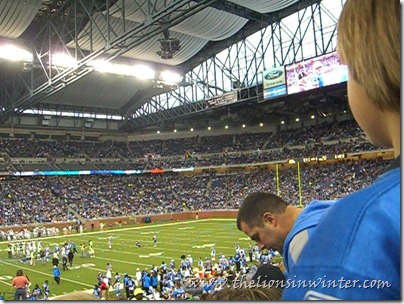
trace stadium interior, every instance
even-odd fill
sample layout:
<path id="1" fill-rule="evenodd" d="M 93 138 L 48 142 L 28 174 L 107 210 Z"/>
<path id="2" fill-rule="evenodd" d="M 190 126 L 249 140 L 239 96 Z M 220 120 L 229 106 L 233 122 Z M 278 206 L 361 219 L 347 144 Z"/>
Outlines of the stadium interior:
<path id="1" fill-rule="evenodd" d="M 92 291 L 98 272 L 105 272 L 105 263 L 112 257 L 115 271 L 135 275 L 136 267 L 160 265 L 159 253 L 182 264 L 188 259 L 179 255 L 192 253 L 195 265 L 199 256 L 210 256 L 213 242 L 225 256 L 234 255 L 234 245 L 241 241 L 247 252 L 248 245 L 232 221 L 226 233 L 235 235 L 229 242 L 223 234 L 210 240 L 184 239 L 180 251 L 163 232 L 164 223 L 184 224 L 184 230 L 170 231 L 175 234 L 194 229 L 187 221 L 204 220 L 207 228 L 218 218 L 233 219 L 243 198 L 250 192 L 265 191 L 277 193 L 289 203 L 303 207 L 315 199 L 336 199 L 371 184 L 393 158 L 392 150 L 373 146 L 353 118 L 347 102 L 346 81 L 315 84 L 297 91 L 299 79 L 298 70 L 312 71 L 319 57 L 324 56 L 324 70 L 336 50 L 336 24 L 344 1 L 324 0 L 186 0 L 0 0 L 0 145 L 0 202 L 1 260 L 7 268 L 0 278 L 0 291 L 10 290 L 10 279 L 22 264 L 19 251 L 8 260 L 5 253 L 11 243 L 30 242 L 16 232 L 58 227 L 60 235 L 36 233 L 36 238 L 53 251 L 53 242 L 82 244 L 94 237 L 97 254 L 91 261 L 95 266 L 83 266 L 63 275 L 70 280 L 63 286 L 51 286 L 51 295 L 55 297 L 81 289 Z M 33 283 L 42 284 L 45 279 L 52 280 L 50 261 L 41 264 L 39 256 L 36 265 L 28 265 L 29 258 L 23 266 Z M 282 68 L 281 94 L 268 97 L 271 87 L 266 87 L 265 76 L 276 68 Z M 140 242 L 148 245 L 139 249 L 138 257 L 119 255 L 119 240 L 122 251 L 134 251 L 134 238 L 123 235 L 132 231 L 148 233 L 139 237 Z M 155 249 L 150 238 L 159 229 L 159 244 L 166 241 L 166 249 Z M 108 236 L 114 237 L 114 253 L 106 247 Z M 173 290 L 158 297 L 173 298 Z M 143 254 L 151 259 L 139 262 Z M 85 234 L 78 233 L 81 224 Z M 143 222 L 147 216 L 152 224 Z M 26 57 L 13 58 L 20 53 Z M 252 267 L 252 260 L 244 268 Z M 111 283 L 110 294 L 115 290 Z"/>

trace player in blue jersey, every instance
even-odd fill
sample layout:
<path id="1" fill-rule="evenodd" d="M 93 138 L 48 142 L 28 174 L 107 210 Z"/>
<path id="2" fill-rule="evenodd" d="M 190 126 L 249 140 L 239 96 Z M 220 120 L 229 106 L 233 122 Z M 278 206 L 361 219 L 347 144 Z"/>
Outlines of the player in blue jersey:
<path id="1" fill-rule="evenodd" d="M 310 205 L 303 209 L 289 205 L 279 197 L 270 193 L 256 192 L 247 196 L 240 207 L 237 218 L 237 227 L 257 243 L 259 249 L 275 250 L 283 254 L 285 262 L 286 269 L 296 261 L 295 257 L 299 251 L 300 247 L 298 245 L 301 238 L 315 230 L 318 223 L 325 212 L 333 203 L 333 201 L 314 201 Z"/>
<path id="2" fill-rule="evenodd" d="M 236 266 L 236 273 L 238 274 L 240 272 L 241 268 L 241 257 L 240 253 L 236 252 L 236 254 L 235 254 L 233 259 Z"/>
<path id="3" fill-rule="evenodd" d="M 328 210 L 311 236 L 301 246 L 301 252 L 295 265 L 291 268 L 287 277 L 291 286 L 284 289 L 283 300 L 319 299 L 370 300 L 401 300 L 401 295 L 400 196 L 400 120 L 401 44 L 400 1 L 392 0 L 369 0 L 365 1 L 347 0 L 342 11 L 338 25 L 337 49 L 341 60 L 348 68 L 348 98 L 352 113 L 369 140 L 376 145 L 393 149 L 395 160 L 373 184 L 339 200 Z M 321 284 L 296 286 L 296 278 L 302 282 L 316 281 Z"/>
<path id="4" fill-rule="evenodd" d="M 129 295 L 128 300 L 132 299 L 134 296 L 134 291 L 136 287 L 136 286 L 135 282 L 131 276 L 128 276 L 125 287 L 126 287 Z"/>

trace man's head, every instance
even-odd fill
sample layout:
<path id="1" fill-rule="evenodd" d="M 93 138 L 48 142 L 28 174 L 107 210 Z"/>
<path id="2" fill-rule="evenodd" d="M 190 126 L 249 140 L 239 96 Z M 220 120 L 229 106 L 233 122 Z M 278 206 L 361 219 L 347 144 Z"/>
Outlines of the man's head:
<path id="1" fill-rule="evenodd" d="M 286 237 L 293 225 L 293 220 L 286 218 L 287 203 L 277 196 L 269 193 L 257 192 L 247 196 L 240 207 L 237 218 L 237 227 L 257 243 L 260 249 L 266 248 L 268 249 L 272 248 L 281 252 L 283 251 L 283 244 Z"/>
<path id="2" fill-rule="evenodd" d="M 370 141 L 377 145 L 392 147 L 396 139 L 401 137 L 394 130 L 399 129 L 400 103 L 401 59 L 400 55 L 401 45 L 400 2 L 396 0 L 367 0 L 363 1 L 347 0 L 340 16 L 338 26 L 338 36 L 337 47 L 339 56 L 342 62 L 348 66 L 349 75 L 348 84 L 348 99 L 353 114 L 358 123 L 368 136 Z M 394 145 L 399 147 L 399 142 Z"/>

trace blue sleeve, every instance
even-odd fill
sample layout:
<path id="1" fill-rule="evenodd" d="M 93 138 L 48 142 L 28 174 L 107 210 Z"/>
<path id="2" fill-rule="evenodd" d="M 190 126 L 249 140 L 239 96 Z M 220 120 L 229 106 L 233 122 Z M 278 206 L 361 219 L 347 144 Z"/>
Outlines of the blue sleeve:
<path id="1" fill-rule="evenodd" d="M 401 298 L 401 274 L 400 213 L 400 172 L 397 170 L 386 175 L 371 186 L 348 196 L 335 204 L 324 217 L 302 251 L 297 263 L 291 267 L 283 294 L 282 299 L 287 300 L 318 299 L 377 300 L 397 300 Z"/>

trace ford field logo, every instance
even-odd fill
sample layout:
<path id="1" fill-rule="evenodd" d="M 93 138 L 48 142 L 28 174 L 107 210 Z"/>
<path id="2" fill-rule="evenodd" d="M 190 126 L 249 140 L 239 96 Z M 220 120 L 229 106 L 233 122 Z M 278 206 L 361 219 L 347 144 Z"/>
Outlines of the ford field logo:
<path id="1" fill-rule="evenodd" d="M 266 80 L 273 80 L 282 76 L 283 75 L 283 71 L 281 70 L 269 70 L 271 71 L 267 71 L 269 72 L 264 76 Z"/>

